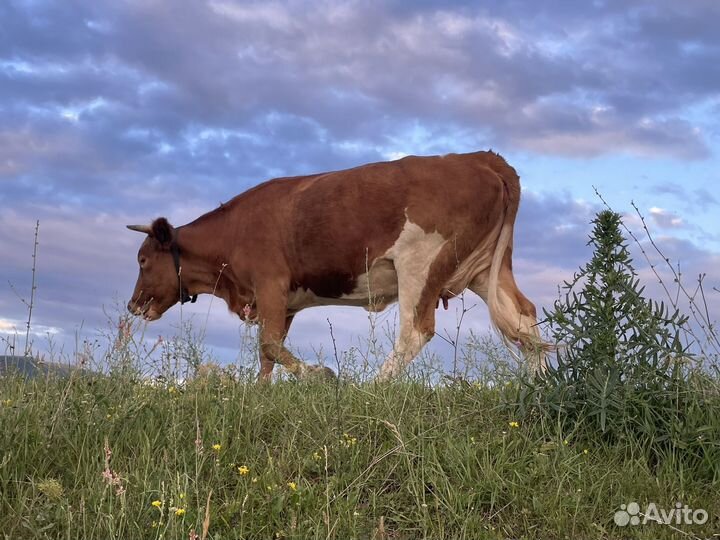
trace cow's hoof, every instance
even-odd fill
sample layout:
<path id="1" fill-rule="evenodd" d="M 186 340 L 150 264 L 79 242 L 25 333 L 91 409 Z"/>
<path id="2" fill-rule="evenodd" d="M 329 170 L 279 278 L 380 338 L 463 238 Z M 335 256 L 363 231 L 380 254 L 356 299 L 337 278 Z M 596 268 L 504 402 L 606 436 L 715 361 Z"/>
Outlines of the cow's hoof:
<path id="1" fill-rule="evenodd" d="M 336 376 L 334 372 L 329 368 L 325 366 L 307 365 L 303 371 L 302 375 L 300 378 L 304 380 L 318 381 L 335 380 Z"/>

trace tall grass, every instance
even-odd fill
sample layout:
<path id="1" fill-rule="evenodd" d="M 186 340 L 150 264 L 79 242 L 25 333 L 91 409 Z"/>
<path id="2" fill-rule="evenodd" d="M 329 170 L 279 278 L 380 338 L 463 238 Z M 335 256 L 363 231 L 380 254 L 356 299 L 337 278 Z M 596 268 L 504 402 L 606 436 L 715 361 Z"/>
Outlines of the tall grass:
<path id="1" fill-rule="evenodd" d="M 715 479 L 684 466 L 691 449 L 652 463 L 639 446 L 566 431 L 562 439 L 539 418 L 515 419 L 501 404 L 512 398 L 516 383 L 510 379 L 500 386 L 460 383 L 430 386 L 409 381 L 388 386 L 366 384 L 312 385 L 283 381 L 263 386 L 225 370 L 211 369 L 179 386 L 170 383 L 147 385 L 137 378 L 77 373 L 69 379 L 0 378 L 0 533 L 6 538 L 184 538 L 203 534 L 203 524 L 209 515 L 208 538 L 613 538 L 675 538 L 673 529 L 656 524 L 622 531 L 613 522 L 614 511 L 630 501 L 653 501 L 670 509 L 678 501 L 711 511 L 712 520 L 704 526 L 684 526 L 685 532 L 704 538 L 717 530 L 720 499 Z M 720 399 L 706 395 L 702 414 L 711 430 L 718 429 Z"/>

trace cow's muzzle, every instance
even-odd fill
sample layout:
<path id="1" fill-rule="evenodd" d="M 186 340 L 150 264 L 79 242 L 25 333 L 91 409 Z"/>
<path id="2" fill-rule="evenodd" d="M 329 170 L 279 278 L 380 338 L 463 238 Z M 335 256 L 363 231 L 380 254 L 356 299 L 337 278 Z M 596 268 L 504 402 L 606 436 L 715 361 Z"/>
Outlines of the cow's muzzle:
<path id="1" fill-rule="evenodd" d="M 152 303 L 149 301 L 143 304 L 139 304 L 138 302 L 131 300 L 127 306 L 128 311 L 132 314 L 136 316 L 142 317 L 147 320 L 154 320 L 159 318 L 156 312 L 152 310 L 150 304 Z"/>

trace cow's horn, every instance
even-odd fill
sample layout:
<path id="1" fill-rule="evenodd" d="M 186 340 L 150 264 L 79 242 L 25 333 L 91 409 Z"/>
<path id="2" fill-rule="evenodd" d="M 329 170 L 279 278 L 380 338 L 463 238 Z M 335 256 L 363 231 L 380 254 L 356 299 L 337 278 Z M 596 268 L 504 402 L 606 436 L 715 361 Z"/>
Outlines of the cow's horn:
<path id="1" fill-rule="evenodd" d="M 150 226 L 146 225 L 127 225 L 127 228 L 131 230 L 147 234 L 151 234 L 152 231 Z"/>

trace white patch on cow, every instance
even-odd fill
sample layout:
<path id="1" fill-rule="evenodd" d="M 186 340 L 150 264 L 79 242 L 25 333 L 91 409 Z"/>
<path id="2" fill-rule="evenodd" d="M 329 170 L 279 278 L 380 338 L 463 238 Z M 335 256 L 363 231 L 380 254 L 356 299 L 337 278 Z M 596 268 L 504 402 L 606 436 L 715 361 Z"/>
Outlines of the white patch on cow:
<path id="1" fill-rule="evenodd" d="M 288 293 L 288 304 L 287 308 L 289 312 L 296 312 L 308 307 L 324 305 L 321 301 L 321 298 L 317 296 L 309 289 L 300 288 Z"/>
<path id="2" fill-rule="evenodd" d="M 349 303 L 346 305 L 359 305 L 370 311 L 382 311 L 387 305 L 396 301 L 398 296 L 398 277 L 392 260 L 384 256 L 373 261 L 368 271 L 358 277 L 355 288 L 351 293 L 342 296 L 339 300 Z"/>
<path id="3" fill-rule="evenodd" d="M 386 252 L 385 257 L 393 261 L 398 277 L 400 327 L 393 352 L 388 355 L 380 369 L 379 380 L 388 380 L 398 375 L 405 367 L 420 351 L 428 339 L 414 326 L 415 310 L 426 284 L 430 267 L 447 241 L 437 231 L 428 233 L 416 224 L 407 220 L 398 238 L 391 248 Z"/>

